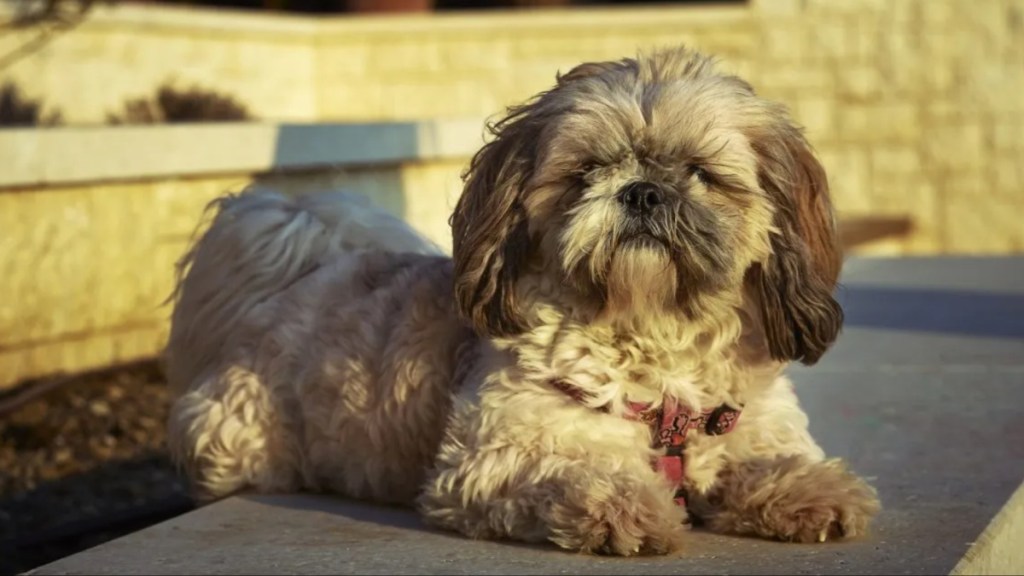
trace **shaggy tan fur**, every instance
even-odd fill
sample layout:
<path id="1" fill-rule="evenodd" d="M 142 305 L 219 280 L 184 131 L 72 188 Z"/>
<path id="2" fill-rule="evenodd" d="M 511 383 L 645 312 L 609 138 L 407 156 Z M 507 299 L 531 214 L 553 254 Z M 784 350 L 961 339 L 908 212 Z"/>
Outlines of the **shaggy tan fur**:
<path id="1" fill-rule="evenodd" d="M 685 480 L 693 506 L 713 530 L 803 541 L 861 534 L 879 506 L 872 488 L 823 453 L 808 433 L 806 417 L 782 371 L 788 361 L 814 362 L 828 349 L 842 325 L 842 312 L 832 295 L 840 263 L 826 178 L 809 146 L 782 107 L 757 97 L 745 81 L 716 72 L 710 59 L 681 47 L 616 62 L 582 64 L 492 127 L 495 137 L 473 159 L 452 221 L 454 250 L 451 260 L 399 221 L 355 197 L 330 193 L 293 199 L 262 189 L 220 199 L 209 229 L 182 263 L 166 363 L 176 397 L 169 422 L 172 454 L 185 466 L 200 498 L 214 499 L 248 487 L 263 491 L 327 490 L 354 497 L 415 505 L 429 523 L 475 537 L 553 543 L 572 550 L 626 555 L 674 551 L 685 538 L 686 511 L 675 505 L 669 482 L 651 467 L 657 455 L 648 426 L 623 417 L 628 401 L 659 403 L 669 396 L 696 411 L 725 404 L 744 408 L 737 426 L 726 436 L 690 435 Z M 551 384 L 562 381 L 587 393 L 584 403 L 570 398 Z"/>

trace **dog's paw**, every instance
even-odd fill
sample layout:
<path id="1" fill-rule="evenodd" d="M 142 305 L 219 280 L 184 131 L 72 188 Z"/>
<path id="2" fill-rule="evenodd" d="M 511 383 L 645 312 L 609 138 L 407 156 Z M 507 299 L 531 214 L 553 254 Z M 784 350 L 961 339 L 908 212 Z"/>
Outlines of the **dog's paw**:
<path id="1" fill-rule="evenodd" d="M 865 534 L 871 520 L 881 508 L 875 489 L 848 470 L 842 461 L 836 459 L 819 462 L 809 462 L 795 458 L 782 458 L 769 464 L 762 462 L 744 464 L 731 474 L 718 500 L 719 504 L 706 520 L 715 531 L 757 535 L 787 541 L 808 543 L 855 537 Z"/>
<path id="2" fill-rule="evenodd" d="M 584 507 L 557 505 L 552 509 L 550 540 L 565 549 L 588 553 L 626 556 L 666 554 L 680 549 L 687 530 L 685 510 L 674 503 L 668 495 L 655 490 L 642 490 L 638 493 L 626 490 L 604 499 L 592 500 Z"/>
<path id="3" fill-rule="evenodd" d="M 769 514 L 769 521 L 774 529 L 776 537 L 787 541 L 809 543 L 857 537 L 866 533 L 868 525 L 878 508 L 877 500 L 865 490 L 858 486 L 853 493 L 837 493 L 820 501 L 808 503 L 796 502 L 790 505 L 790 511 L 780 507 Z"/>
<path id="4" fill-rule="evenodd" d="M 823 542 L 836 539 L 857 537 L 865 534 L 871 519 L 880 511 L 880 504 L 875 490 L 866 481 L 849 471 L 841 460 L 835 459 L 806 465 L 788 476 L 792 483 L 792 489 L 774 505 L 765 509 L 778 537 L 784 540 L 799 542 Z M 782 476 L 781 480 L 785 483 L 787 476 Z"/>

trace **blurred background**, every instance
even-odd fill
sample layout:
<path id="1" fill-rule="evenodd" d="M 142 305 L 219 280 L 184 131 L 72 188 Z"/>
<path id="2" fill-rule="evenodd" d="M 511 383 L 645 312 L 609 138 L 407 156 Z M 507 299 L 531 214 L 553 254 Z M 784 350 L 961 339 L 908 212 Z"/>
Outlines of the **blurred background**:
<path id="1" fill-rule="evenodd" d="M 874 257 L 951 254 L 982 256 L 1024 251 L 1024 0 L 748 0 L 727 1 L 433 0 L 190 0 L 186 1 L 4 0 L 0 2 L 0 573 L 15 573 L 190 509 L 191 504 L 163 449 L 166 394 L 158 358 L 166 333 L 174 269 L 210 198 L 260 180 L 294 193 L 320 186 L 345 186 L 370 196 L 445 246 L 450 246 L 447 217 L 460 190 L 460 172 L 484 139 L 484 121 L 553 84 L 555 74 L 583 61 L 628 57 L 641 50 L 684 43 L 719 56 L 723 68 L 746 77 L 762 95 L 784 102 L 805 127 L 829 173 L 847 254 Z"/>

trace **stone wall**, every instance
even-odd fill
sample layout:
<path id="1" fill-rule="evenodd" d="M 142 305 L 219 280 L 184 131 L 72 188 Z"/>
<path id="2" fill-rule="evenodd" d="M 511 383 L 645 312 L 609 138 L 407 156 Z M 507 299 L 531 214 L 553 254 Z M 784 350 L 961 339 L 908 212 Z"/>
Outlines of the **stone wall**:
<path id="1" fill-rule="evenodd" d="M 907 213 L 913 216 L 915 231 L 905 240 L 874 247 L 876 252 L 959 253 L 1016 252 L 1024 250 L 1024 40 L 1024 1 L 902 0 L 891 1 L 761 0 L 757 11 L 762 37 L 754 67 L 754 81 L 767 94 L 790 104 L 816 144 L 833 179 L 842 211 L 850 213 Z"/>
<path id="2" fill-rule="evenodd" d="M 317 118 L 314 77 L 316 25 L 312 20 L 238 16 L 211 11 L 131 5 L 101 5 L 90 11 L 83 21 L 65 29 L 42 26 L 4 29 L 0 36 L 0 85 L 9 80 L 18 84 L 29 97 L 40 98 L 62 112 L 68 124 L 104 124 L 108 113 L 122 111 L 125 100 L 154 94 L 159 84 L 171 79 L 185 88 L 194 84 L 234 95 L 260 118 L 287 121 Z M 5 20 L 12 16 L 0 3 L 0 19 Z"/>

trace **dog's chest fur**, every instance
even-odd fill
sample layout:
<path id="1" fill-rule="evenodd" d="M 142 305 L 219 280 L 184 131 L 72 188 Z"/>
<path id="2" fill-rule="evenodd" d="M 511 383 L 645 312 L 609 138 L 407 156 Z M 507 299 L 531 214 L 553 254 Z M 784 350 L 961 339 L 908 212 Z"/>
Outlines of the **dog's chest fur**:
<path id="1" fill-rule="evenodd" d="M 771 379 L 763 373 L 763 367 L 744 361 L 741 322 L 738 313 L 724 314 L 713 328 L 664 317 L 657 324 L 624 328 L 600 323 L 583 324 L 567 318 L 557 308 L 538 305 L 533 315 L 540 322 L 524 334 L 494 341 L 496 348 L 507 351 L 517 365 L 521 376 L 535 383 L 560 380 L 585 392 L 594 406 L 623 407 L 626 402 L 659 403 L 666 397 L 672 397 L 696 410 L 726 404 L 742 406 L 750 395 L 756 394 L 759 382 L 767 385 Z"/>

